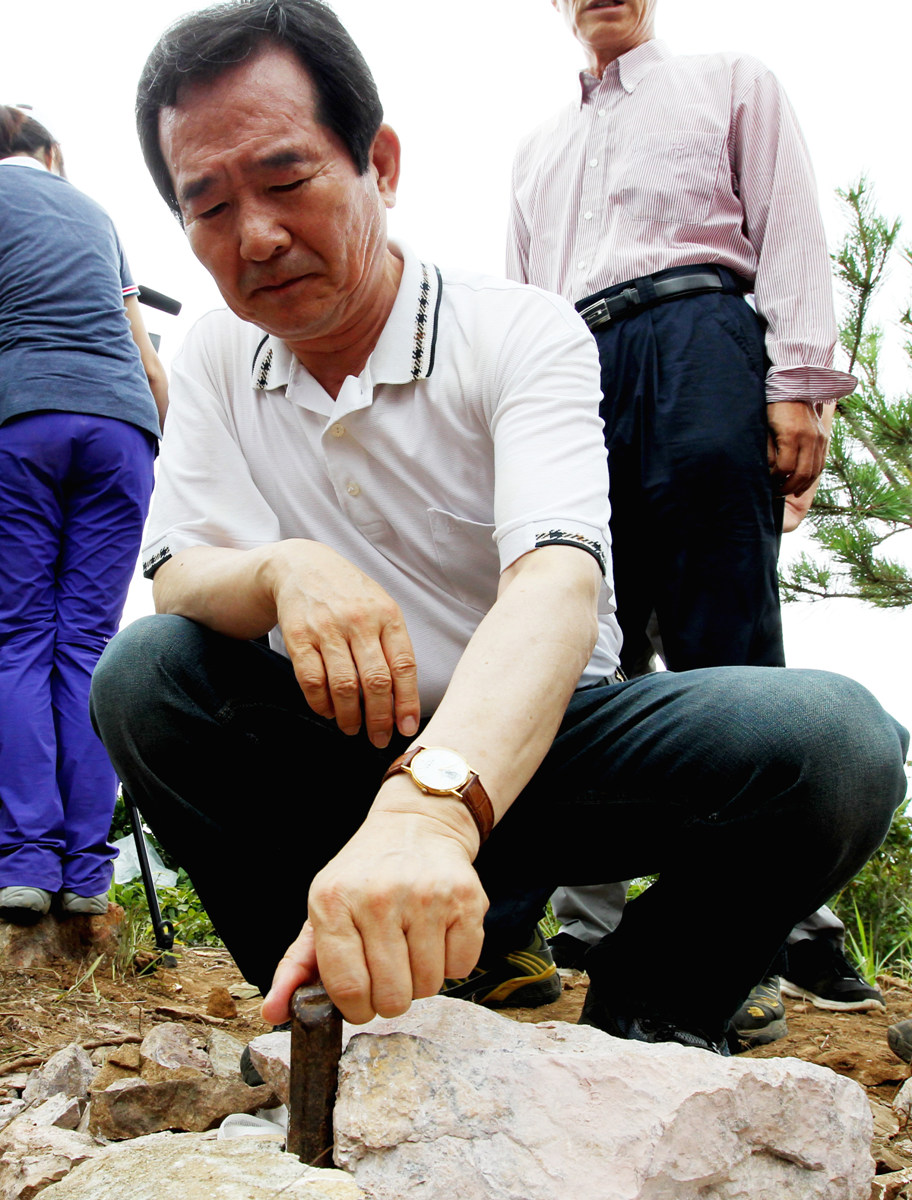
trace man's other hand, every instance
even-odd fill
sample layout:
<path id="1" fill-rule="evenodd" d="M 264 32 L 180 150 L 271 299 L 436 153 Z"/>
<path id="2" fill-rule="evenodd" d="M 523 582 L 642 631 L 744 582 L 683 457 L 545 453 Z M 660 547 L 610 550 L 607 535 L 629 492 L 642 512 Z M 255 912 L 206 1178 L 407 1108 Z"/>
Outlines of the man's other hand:
<path id="1" fill-rule="evenodd" d="M 277 620 L 298 681 L 310 707 L 321 716 L 334 720 L 345 734 L 357 734 L 363 721 L 370 741 L 381 749 L 389 743 L 394 727 L 407 738 L 417 733 L 420 711 L 415 656 L 401 610 L 384 589 L 331 548 L 315 542 L 292 540 L 276 544 L 270 570 Z"/>
<path id="2" fill-rule="evenodd" d="M 480 955 L 483 937 L 482 922 L 488 903 L 463 839 L 438 818 L 420 813 L 372 811 L 356 834 L 314 879 L 308 899 L 308 922 L 279 965 L 261 1013 L 273 1025 L 288 1019 L 290 1001 L 296 986 L 320 978 L 329 995 L 348 1021 L 361 1025 L 376 1015 L 391 1017 L 405 1012 L 413 999 L 438 994 L 444 979 L 469 975 Z"/>
<path id="3" fill-rule="evenodd" d="M 767 405 L 768 434 L 768 459 L 771 476 L 779 494 L 799 496 L 811 486 L 823 470 L 828 444 L 828 432 L 813 405 L 798 401 L 779 401 Z"/>
<path id="4" fill-rule="evenodd" d="M 796 530 L 807 514 L 813 502 L 819 481 L 819 479 L 799 497 L 792 495 L 786 495 L 785 501 L 782 532 L 787 533 Z"/>
<path id="5" fill-rule="evenodd" d="M 401 610 L 382 587 L 328 546 L 305 539 L 288 539 L 247 550 L 210 546 L 193 546 L 181 550 L 157 569 L 153 585 L 156 611 L 184 616 L 230 637 L 256 639 L 279 624 L 299 684 L 311 709 L 335 722 L 345 734 L 356 734 L 363 721 L 370 741 L 379 748 L 387 746 L 395 728 L 408 739 L 417 732 L 420 716 L 415 656 Z"/>

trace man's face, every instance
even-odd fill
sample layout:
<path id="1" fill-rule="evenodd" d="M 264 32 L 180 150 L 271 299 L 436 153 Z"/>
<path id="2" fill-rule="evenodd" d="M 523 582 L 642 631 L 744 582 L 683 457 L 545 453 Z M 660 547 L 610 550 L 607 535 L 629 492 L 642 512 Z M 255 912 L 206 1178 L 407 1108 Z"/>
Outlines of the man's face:
<path id="1" fill-rule="evenodd" d="M 552 0 L 553 5 L 564 17 L 574 35 L 587 50 L 591 62 L 603 67 L 609 62 L 653 37 L 654 16 L 656 0 Z"/>
<path id="2" fill-rule="evenodd" d="M 316 120 L 316 95 L 308 75 L 291 51 L 272 46 L 210 81 L 193 82 L 180 92 L 176 106 L 162 110 L 159 126 L 162 152 L 172 177 L 191 248 L 215 280 L 228 306 L 239 316 L 292 344 L 343 331 L 370 305 L 386 257 L 385 208 L 394 202 L 398 165 L 398 141 L 386 127 L 378 133 L 369 170 L 360 176 L 338 136 Z"/>

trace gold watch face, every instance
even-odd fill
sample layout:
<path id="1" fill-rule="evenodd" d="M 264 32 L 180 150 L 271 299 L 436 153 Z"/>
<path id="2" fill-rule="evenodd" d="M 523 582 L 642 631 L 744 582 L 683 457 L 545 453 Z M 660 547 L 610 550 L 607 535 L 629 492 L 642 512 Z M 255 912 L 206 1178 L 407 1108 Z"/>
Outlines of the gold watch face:
<path id="1" fill-rule="evenodd" d="M 443 795 L 457 790 L 468 781 L 471 771 L 465 759 L 455 751 L 440 747 L 428 747 L 421 750 L 411 761 L 409 768 L 417 784 L 430 793 Z"/>

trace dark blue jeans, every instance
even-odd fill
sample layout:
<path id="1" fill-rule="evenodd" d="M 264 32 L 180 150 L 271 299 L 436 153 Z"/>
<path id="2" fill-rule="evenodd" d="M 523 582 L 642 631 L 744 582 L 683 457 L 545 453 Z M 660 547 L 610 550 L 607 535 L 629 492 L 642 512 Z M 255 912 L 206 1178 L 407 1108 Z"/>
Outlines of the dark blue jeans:
<path id="1" fill-rule="evenodd" d="M 601 362 L 602 412 L 609 455 L 612 547 L 617 614 L 624 636 L 622 665 L 627 675 L 634 675 L 648 645 L 646 626 L 655 610 L 666 664 L 674 671 L 721 665 L 784 666 L 777 572 L 783 501 L 773 494 L 767 462 L 764 327 L 732 283 L 732 292 L 690 296 L 655 306 L 594 334 Z"/>
<path id="2" fill-rule="evenodd" d="M 723 1022 L 747 994 L 795 923 L 814 910 L 856 872 L 882 840 L 905 790 L 903 762 L 908 736 L 863 687 L 844 677 L 814 671 L 722 668 L 663 674 L 575 693 L 550 754 L 483 848 L 475 864 L 492 905 L 486 921 L 486 955 L 525 945 L 547 898 L 559 882 L 584 884 L 657 872 L 660 880 L 627 908 L 620 928 L 598 948 L 591 973 L 643 1007 L 670 997 L 678 1020 Z M 188 870 L 216 926 L 247 978 L 266 989 L 278 959 L 301 927 L 311 879 L 361 823 L 387 764 L 406 746 L 403 738 L 378 751 L 363 736 L 347 737 L 308 709 L 287 661 L 260 645 L 226 638 L 180 617 L 157 616 L 137 621 L 114 639 L 101 660 L 93 681 L 92 715 L 118 772 L 157 835 Z M 752 939 L 742 938 L 744 903 L 755 904 Z"/>

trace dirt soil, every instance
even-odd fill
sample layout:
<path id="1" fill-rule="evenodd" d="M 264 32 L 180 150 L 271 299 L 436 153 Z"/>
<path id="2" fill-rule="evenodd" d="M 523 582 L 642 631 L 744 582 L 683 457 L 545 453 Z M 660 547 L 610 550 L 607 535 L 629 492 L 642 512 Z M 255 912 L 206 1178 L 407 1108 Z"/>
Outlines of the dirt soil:
<path id="1" fill-rule="evenodd" d="M 88 978 L 67 977 L 55 969 L 0 970 L 0 1091 L 14 1083 L 21 1087 L 23 1075 L 72 1041 L 103 1054 L 106 1046 L 139 1042 L 156 1022 L 179 1021 L 196 1037 L 205 1037 L 206 1026 L 218 1025 L 243 1042 L 270 1029 L 258 1015 L 259 998 L 252 987 L 245 983 L 227 952 L 219 949 L 183 949 L 174 968 L 159 967 L 150 973 L 118 977 L 102 962 Z M 912 1015 L 912 985 L 888 976 L 880 980 L 887 1006 L 887 1013 L 829 1013 L 806 1003 L 786 1001 L 789 1035 L 774 1044 L 747 1052 L 748 1056 L 760 1058 L 790 1056 L 826 1066 L 857 1081 L 866 1091 L 876 1120 L 872 1153 L 880 1174 L 912 1167 L 912 1129 L 902 1127 L 889 1105 L 912 1070 L 889 1050 L 886 1039 L 887 1025 Z M 577 1020 L 585 995 L 586 975 L 562 971 L 564 990 L 558 1002 L 536 1010 L 503 1009 L 505 1015 L 520 1021 Z M 226 1010 L 224 988 L 235 1001 Z"/>

